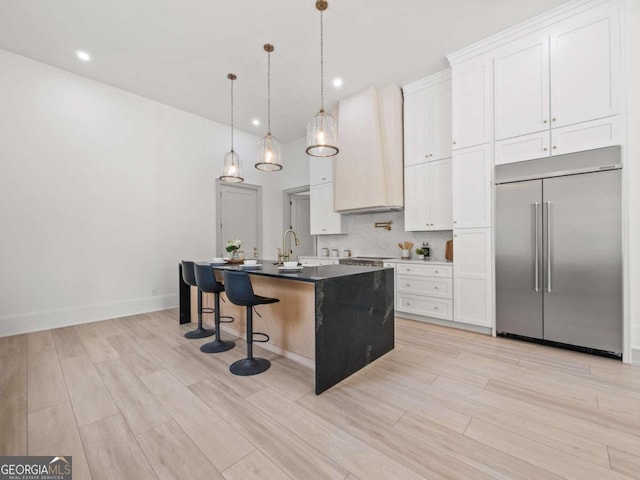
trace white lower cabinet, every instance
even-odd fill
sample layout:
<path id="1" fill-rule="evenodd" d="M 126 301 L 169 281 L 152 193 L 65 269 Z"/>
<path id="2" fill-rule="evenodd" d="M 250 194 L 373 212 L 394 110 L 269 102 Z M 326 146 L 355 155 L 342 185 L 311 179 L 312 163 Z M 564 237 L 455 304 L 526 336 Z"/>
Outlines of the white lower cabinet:
<path id="1" fill-rule="evenodd" d="M 339 264 L 339 259 L 332 259 L 324 257 L 313 257 L 301 256 L 297 258 L 299 262 L 302 266 L 321 266 L 328 265 Z"/>
<path id="2" fill-rule="evenodd" d="M 486 327 L 491 327 L 493 323 L 492 312 L 492 230 L 488 228 L 454 230 L 454 248 L 455 262 L 453 268 L 453 287 L 455 291 L 454 321 Z"/>
<path id="3" fill-rule="evenodd" d="M 333 183 L 326 183 L 318 185 L 311 185 L 310 190 L 310 232 L 312 235 L 333 234 L 341 234 L 346 233 L 345 222 L 342 216 L 334 211 L 334 198 Z"/>
<path id="4" fill-rule="evenodd" d="M 452 265 L 435 266 L 414 264 L 397 264 L 396 269 L 396 311 L 404 312 L 447 320 L 453 320 L 453 309 L 452 300 L 453 296 Z"/>

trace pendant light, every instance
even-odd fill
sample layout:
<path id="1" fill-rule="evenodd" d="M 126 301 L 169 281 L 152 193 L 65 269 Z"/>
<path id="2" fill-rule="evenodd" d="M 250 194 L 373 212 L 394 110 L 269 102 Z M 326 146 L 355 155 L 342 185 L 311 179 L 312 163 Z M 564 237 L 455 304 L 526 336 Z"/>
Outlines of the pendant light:
<path id="1" fill-rule="evenodd" d="M 271 81 L 270 83 L 271 66 L 270 55 L 274 50 L 274 46 L 270 44 L 265 44 L 263 48 L 267 53 L 268 59 L 267 66 L 268 64 L 267 87 L 267 99 L 268 117 L 267 134 L 260 140 L 258 145 L 257 162 L 255 168 L 262 171 L 273 172 L 282 170 L 281 157 L 281 149 L 280 144 L 276 138 L 271 135 L 270 110 L 271 104 L 270 89 Z"/>
<path id="2" fill-rule="evenodd" d="M 230 183 L 236 183 L 243 182 L 242 171 L 238 154 L 234 151 L 233 144 L 233 133 L 234 129 L 233 118 L 233 83 L 238 77 L 234 74 L 231 73 L 226 76 L 231 82 L 231 146 L 230 151 L 225 154 L 222 174 L 219 180 Z"/>
<path id="3" fill-rule="evenodd" d="M 328 2 L 324 0 L 317 0 L 315 5 L 316 9 L 320 11 L 320 83 L 321 89 L 320 93 L 321 103 L 320 109 L 316 116 L 309 121 L 307 129 L 307 141 L 306 153 L 315 157 L 331 157 L 336 155 L 339 151 L 337 144 L 337 132 L 336 123 L 333 117 L 328 113 L 324 111 L 324 62 L 323 55 L 324 51 L 323 36 L 323 12 L 328 6 Z"/>

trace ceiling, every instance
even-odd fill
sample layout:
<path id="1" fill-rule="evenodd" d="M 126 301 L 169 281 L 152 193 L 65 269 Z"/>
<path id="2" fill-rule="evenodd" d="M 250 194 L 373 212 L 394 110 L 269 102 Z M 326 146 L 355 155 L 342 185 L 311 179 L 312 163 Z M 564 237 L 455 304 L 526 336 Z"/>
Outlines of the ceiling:
<path id="1" fill-rule="evenodd" d="M 307 122 L 319 108 L 319 16 L 314 0 L 92 0 L 1 0 L 0 5 L 0 48 L 67 70 L 225 124 L 229 124 L 229 71 L 238 75 L 235 87 L 235 123 L 238 128 L 260 135 L 266 132 L 266 54 L 261 46 L 268 42 L 275 45 L 272 61 L 272 133 L 284 143 L 304 135 Z M 331 108 L 340 99 L 371 85 L 380 85 L 391 82 L 402 85 L 447 68 L 445 55 L 560 4 L 566 0 L 329 0 L 329 8 L 325 13 L 325 75 L 326 105 Z M 74 54 L 77 49 L 91 53 L 92 61 L 83 64 Z M 341 77 L 345 84 L 338 90 L 330 84 L 334 77 Z M 261 126 L 252 126 L 254 117 L 262 121 Z"/>

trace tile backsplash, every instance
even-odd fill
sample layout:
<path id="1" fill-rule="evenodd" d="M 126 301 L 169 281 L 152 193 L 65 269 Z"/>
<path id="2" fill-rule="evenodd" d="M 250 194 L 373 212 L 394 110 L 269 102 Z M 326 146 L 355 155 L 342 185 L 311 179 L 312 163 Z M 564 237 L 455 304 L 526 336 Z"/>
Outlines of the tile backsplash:
<path id="1" fill-rule="evenodd" d="M 424 241 L 428 242 L 431 249 L 431 258 L 437 260 L 444 260 L 446 241 L 452 239 L 452 231 L 416 232 L 404 232 L 404 212 L 393 212 L 351 215 L 346 216 L 348 234 L 340 235 L 318 235 L 317 245 L 318 255 L 322 248 L 338 248 L 341 254 L 344 249 L 350 249 L 353 256 L 400 257 L 401 253 L 398 243 L 409 241 L 413 242 L 412 257 L 416 257 L 415 251 Z M 374 227 L 375 222 L 386 222 L 391 221 L 391 231 Z"/>

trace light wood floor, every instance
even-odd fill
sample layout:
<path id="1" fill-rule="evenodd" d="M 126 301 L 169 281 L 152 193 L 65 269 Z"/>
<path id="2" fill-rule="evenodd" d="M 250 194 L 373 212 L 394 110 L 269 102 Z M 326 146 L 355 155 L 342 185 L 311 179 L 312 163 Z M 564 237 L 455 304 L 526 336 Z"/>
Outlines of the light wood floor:
<path id="1" fill-rule="evenodd" d="M 235 349 L 218 355 L 200 353 L 199 346 L 212 339 L 186 340 L 181 335 L 193 326 L 178 326 L 176 310 L 172 310 L 0 339 L 0 455 L 73 455 L 75 480 L 86 479 L 349 479 L 480 478 L 579 479 L 640 478 L 640 369 L 607 359 L 397 319 L 395 350 L 324 394 L 313 395 L 313 373 L 289 360 L 257 348 L 257 352 L 273 361 L 271 369 L 257 377 L 234 377 L 228 371 L 228 365 L 245 354 L 242 340 Z"/>

